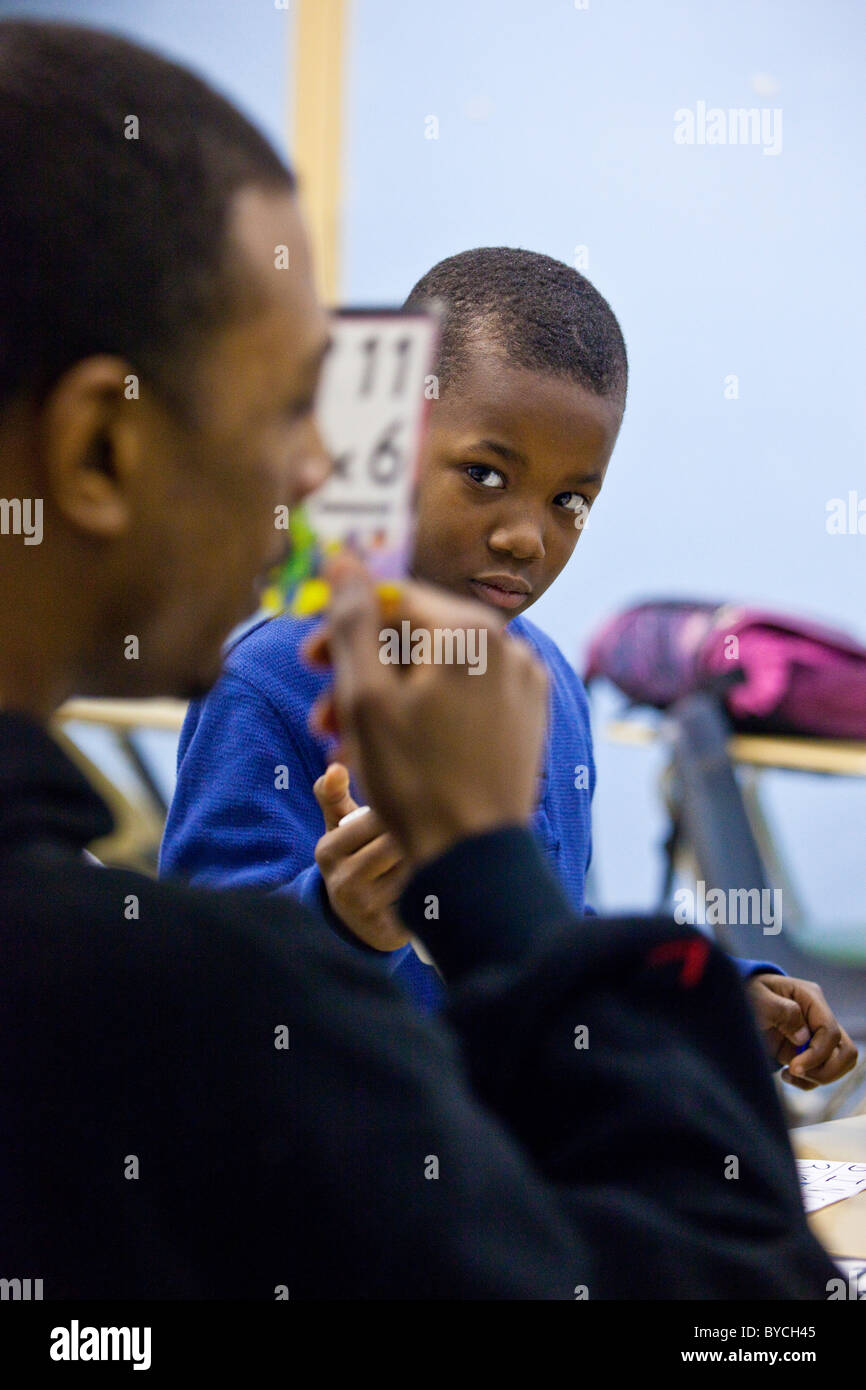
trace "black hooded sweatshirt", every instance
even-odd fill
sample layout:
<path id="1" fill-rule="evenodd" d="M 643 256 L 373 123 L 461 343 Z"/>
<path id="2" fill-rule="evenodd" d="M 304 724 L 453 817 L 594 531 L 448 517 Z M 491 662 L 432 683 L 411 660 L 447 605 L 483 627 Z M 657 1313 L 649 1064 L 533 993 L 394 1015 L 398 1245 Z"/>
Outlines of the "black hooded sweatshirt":
<path id="1" fill-rule="evenodd" d="M 2 1172 L 0 1239 L 4 1278 L 42 1278 L 45 1299 L 110 1299 L 823 1298 L 835 1270 L 807 1229 L 783 1119 L 736 969 L 698 933 L 655 919 L 576 920 L 526 830 L 509 828 L 464 841 L 416 874 L 400 901 L 403 920 L 423 940 L 448 980 L 449 1004 L 440 1020 L 423 1019 L 385 973 L 282 895 L 205 891 L 85 863 L 82 850 L 112 826 L 107 808 L 58 745 L 29 719 L 0 714 L 0 1093 Z"/>

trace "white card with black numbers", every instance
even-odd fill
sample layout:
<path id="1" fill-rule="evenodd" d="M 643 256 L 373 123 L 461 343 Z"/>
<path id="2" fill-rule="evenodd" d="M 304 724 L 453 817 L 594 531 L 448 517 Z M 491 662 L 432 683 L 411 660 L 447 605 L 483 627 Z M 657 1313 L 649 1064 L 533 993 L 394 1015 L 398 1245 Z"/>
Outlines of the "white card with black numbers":
<path id="1" fill-rule="evenodd" d="M 352 309 L 339 311 L 332 317 L 332 344 L 325 362 L 315 410 L 322 437 L 333 459 L 333 472 L 324 486 L 306 500 L 304 508 L 311 527 L 324 551 L 346 548 L 358 554 L 373 573 L 382 578 L 394 578 L 406 573 L 412 534 L 412 512 L 419 454 L 429 402 L 438 396 L 438 384 L 433 372 L 439 322 L 433 313 Z"/>
<path id="2" fill-rule="evenodd" d="M 839 1161 L 804 1159 L 797 1159 L 797 1165 L 805 1211 L 811 1212 L 854 1195 L 866 1191 L 866 1163 L 850 1161 Z"/>

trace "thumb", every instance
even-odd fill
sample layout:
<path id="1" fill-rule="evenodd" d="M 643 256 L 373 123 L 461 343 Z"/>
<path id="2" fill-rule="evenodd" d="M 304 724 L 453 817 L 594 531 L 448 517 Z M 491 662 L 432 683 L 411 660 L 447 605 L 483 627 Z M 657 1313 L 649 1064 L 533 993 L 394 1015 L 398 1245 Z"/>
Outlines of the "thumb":
<path id="1" fill-rule="evenodd" d="M 326 832 L 336 829 L 341 819 L 358 807 L 349 792 L 349 775 L 345 766 L 339 763 L 332 763 L 314 784 L 313 789 L 324 818 Z"/>
<path id="2" fill-rule="evenodd" d="M 800 1006 L 795 1000 L 778 994 L 773 991 L 767 990 L 762 993 L 758 1008 L 760 1026 L 764 1029 L 774 1028 L 791 1043 L 798 1046 L 809 1040 L 810 1032 Z"/>

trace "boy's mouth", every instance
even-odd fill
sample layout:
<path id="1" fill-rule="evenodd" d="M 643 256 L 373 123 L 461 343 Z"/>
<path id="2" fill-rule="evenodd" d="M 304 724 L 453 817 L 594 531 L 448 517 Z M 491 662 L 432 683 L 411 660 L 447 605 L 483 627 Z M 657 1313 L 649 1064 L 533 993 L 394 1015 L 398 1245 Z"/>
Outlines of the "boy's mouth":
<path id="1" fill-rule="evenodd" d="M 532 587 L 527 581 L 516 576 L 502 575 L 489 575 L 469 580 L 470 586 L 483 601 L 503 609 L 514 610 L 522 606 L 532 593 Z"/>

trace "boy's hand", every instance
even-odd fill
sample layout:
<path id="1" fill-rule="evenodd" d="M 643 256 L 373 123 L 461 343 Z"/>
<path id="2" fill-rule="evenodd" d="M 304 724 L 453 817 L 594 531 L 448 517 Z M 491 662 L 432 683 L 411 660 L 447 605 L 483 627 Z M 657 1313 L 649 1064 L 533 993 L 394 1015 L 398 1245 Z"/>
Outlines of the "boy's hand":
<path id="1" fill-rule="evenodd" d="M 367 944 L 381 951 L 392 951 L 407 944 L 410 938 L 392 908 L 408 878 L 408 871 L 399 848 L 371 809 L 341 828 L 338 821 L 358 807 L 349 793 L 349 776 L 345 767 L 334 762 L 315 783 L 313 790 L 324 816 L 325 832 L 316 846 L 315 859 L 324 880 L 331 907 L 349 929 Z"/>
<path id="2" fill-rule="evenodd" d="M 360 576 L 349 576 L 336 590 L 324 643 L 319 646 L 334 663 L 333 709 L 343 748 L 375 806 L 413 866 L 438 856 L 458 840 L 504 826 L 527 823 L 534 806 L 547 717 L 546 674 L 524 643 L 513 640 L 486 607 L 417 583 L 406 583 L 392 600 L 386 621 L 374 587 Z M 485 629 L 486 670 L 481 675 L 460 664 L 390 665 L 381 661 L 381 631 L 406 619 L 414 629 Z"/>
<path id="3" fill-rule="evenodd" d="M 754 976 L 747 984 L 747 991 L 756 1013 L 759 1028 L 764 1036 L 771 1054 L 785 1069 L 782 1074 L 783 1080 L 802 1089 L 808 1089 L 837 1080 L 853 1068 L 857 1060 L 857 1048 L 830 1010 L 819 984 L 776 974 L 765 973 Z M 808 1041 L 809 1046 L 803 1053 L 797 1051 Z"/>

